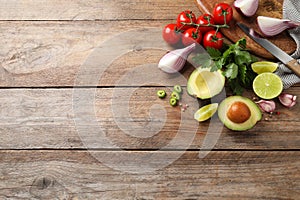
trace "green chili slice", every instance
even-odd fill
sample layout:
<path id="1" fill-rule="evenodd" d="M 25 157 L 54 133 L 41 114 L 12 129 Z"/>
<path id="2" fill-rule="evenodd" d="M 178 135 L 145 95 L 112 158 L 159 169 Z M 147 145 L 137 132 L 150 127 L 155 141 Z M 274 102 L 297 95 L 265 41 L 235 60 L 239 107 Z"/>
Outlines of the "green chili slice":
<path id="1" fill-rule="evenodd" d="M 174 87 L 174 91 L 175 91 L 179 94 L 183 93 L 182 92 L 182 87 L 179 85 L 175 85 Z"/>
<path id="2" fill-rule="evenodd" d="M 158 90 L 157 92 L 157 96 L 160 98 L 164 98 L 166 96 L 166 92 L 163 90 Z"/>
<path id="3" fill-rule="evenodd" d="M 170 98 L 169 102 L 171 106 L 176 106 L 177 104 L 177 99 L 172 97 L 173 98 Z"/>

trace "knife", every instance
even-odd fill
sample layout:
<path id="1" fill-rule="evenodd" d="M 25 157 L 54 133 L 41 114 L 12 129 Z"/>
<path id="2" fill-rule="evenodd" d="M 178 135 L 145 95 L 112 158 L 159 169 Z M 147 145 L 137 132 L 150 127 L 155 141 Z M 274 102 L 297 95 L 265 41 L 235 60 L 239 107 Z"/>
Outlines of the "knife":
<path id="1" fill-rule="evenodd" d="M 251 28 L 247 27 L 246 25 L 241 23 L 237 23 L 238 26 L 252 39 L 261 46 L 263 47 L 274 56 L 283 63 L 299 77 L 300 77 L 300 65 L 297 61 L 297 60 L 293 58 L 285 52 L 268 40 L 264 38 L 256 32 Z"/>

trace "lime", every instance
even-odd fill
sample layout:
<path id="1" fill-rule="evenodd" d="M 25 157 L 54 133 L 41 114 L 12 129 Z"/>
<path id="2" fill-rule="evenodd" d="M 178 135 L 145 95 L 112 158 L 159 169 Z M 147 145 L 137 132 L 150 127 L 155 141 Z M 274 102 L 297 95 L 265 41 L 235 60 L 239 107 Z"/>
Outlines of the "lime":
<path id="1" fill-rule="evenodd" d="M 194 119 L 195 119 L 200 122 L 204 121 L 210 118 L 214 115 L 217 110 L 218 106 L 218 103 L 211 103 L 213 104 L 209 104 L 200 108 L 200 109 L 196 111 L 194 115 Z"/>
<path id="2" fill-rule="evenodd" d="M 278 96 L 279 96 L 283 89 L 283 85 L 282 81 L 279 76 L 273 73 L 267 72 L 263 73 L 262 73 L 257 76 L 256 77 L 253 82 L 253 89 L 256 95 L 264 99 L 272 99 Z"/>
<path id="3" fill-rule="evenodd" d="M 267 61 L 257 61 L 259 62 L 255 62 L 251 64 L 251 66 L 252 70 L 258 74 L 260 74 L 266 72 L 272 72 L 276 71 L 276 70 L 278 67 L 278 63 Z"/>

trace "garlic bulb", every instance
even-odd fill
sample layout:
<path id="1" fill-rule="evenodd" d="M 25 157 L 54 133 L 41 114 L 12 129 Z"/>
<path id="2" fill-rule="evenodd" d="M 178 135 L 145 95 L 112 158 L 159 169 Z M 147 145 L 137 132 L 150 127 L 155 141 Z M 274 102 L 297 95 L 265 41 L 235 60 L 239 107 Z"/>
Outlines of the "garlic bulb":
<path id="1" fill-rule="evenodd" d="M 159 68 L 165 72 L 168 73 L 174 73 L 178 72 L 182 69 L 186 62 L 188 56 L 195 50 L 196 46 L 196 44 L 194 43 L 182 49 L 177 49 L 169 52 L 163 56 L 160 60 L 158 64 L 158 68 Z"/>

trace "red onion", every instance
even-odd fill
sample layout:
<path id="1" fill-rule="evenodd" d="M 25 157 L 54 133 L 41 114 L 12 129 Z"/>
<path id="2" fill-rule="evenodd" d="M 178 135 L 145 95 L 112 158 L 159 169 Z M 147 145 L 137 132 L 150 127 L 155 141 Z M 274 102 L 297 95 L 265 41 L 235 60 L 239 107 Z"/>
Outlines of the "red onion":
<path id="1" fill-rule="evenodd" d="M 283 93 L 280 96 L 279 94 L 279 98 L 278 96 L 280 102 L 285 106 L 289 108 L 293 107 L 296 103 L 296 100 L 297 96 L 289 94 Z"/>
<path id="2" fill-rule="evenodd" d="M 257 102 L 256 102 L 262 110 L 263 111 L 269 113 L 275 112 L 274 111 L 276 107 L 276 105 L 274 101 L 272 100 L 261 100 Z"/>
<path id="3" fill-rule="evenodd" d="M 186 62 L 187 58 L 192 51 L 195 50 L 196 46 L 196 44 L 194 43 L 182 49 L 177 49 L 169 52 L 162 57 L 158 64 L 158 68 L 159 68 L 165 72 L 170 73 L 174 73 L 178 72 L 182 69 Z"/>
<path id="4" fill-rule="evenodd" d="M 248 17 L 249 17 L 253 16 L 256 12 L 258 8 L 259 3 L 258 0 L 235 0 L 233 4 L 235 8 L 239 11 L 244 15 Z"/>
<path id="5" fill-rule="evenodd" d="M 262 16 L 258 16 L 257 18 L 257 22 L 260 29 L 262 33 L 266 36 L 273 36 L 278 34 L 282 32 L 287 29 L 294 28 L 300 25 L 300 23 L 297 23 L 287 19 L 281 19 L 268 17 Z"/>

